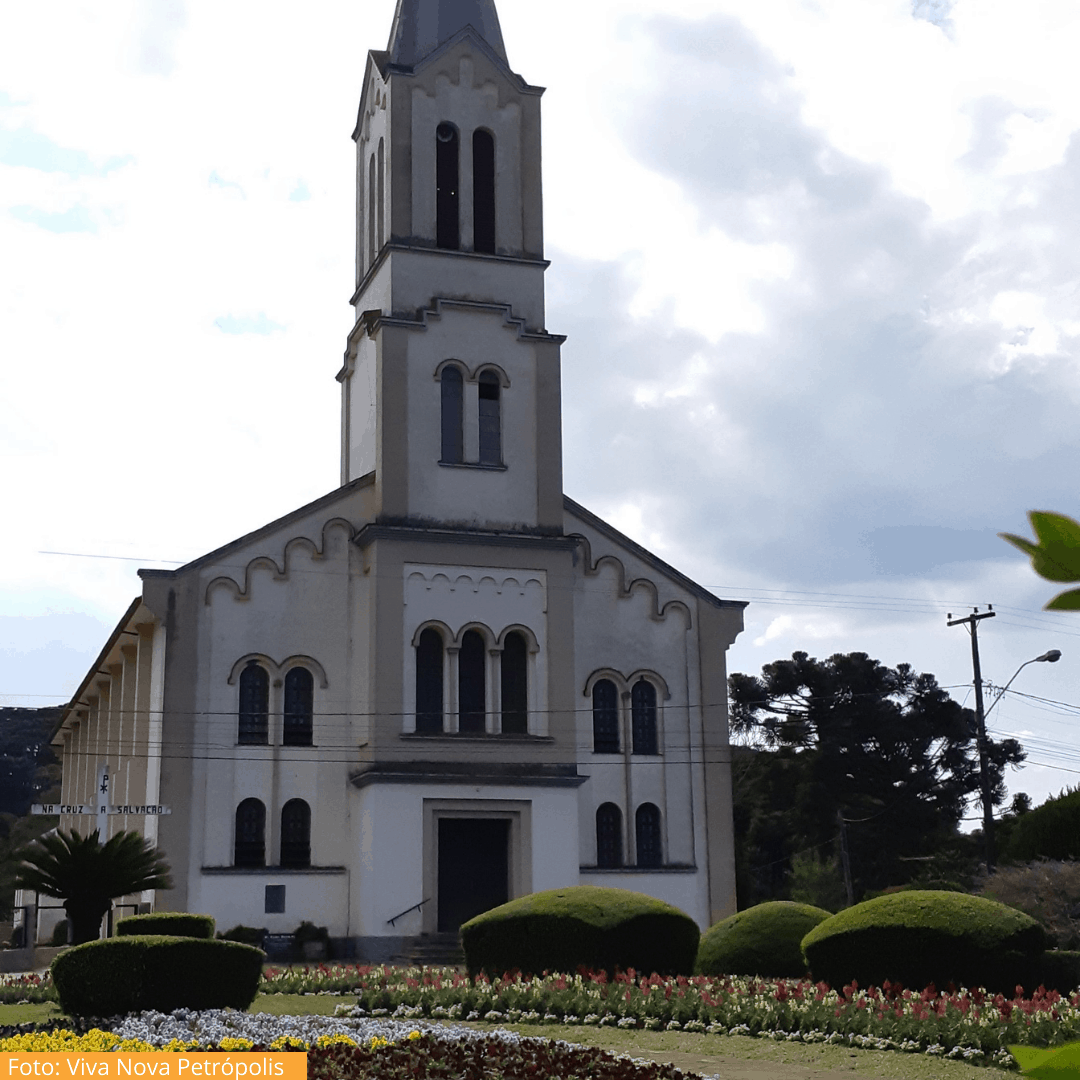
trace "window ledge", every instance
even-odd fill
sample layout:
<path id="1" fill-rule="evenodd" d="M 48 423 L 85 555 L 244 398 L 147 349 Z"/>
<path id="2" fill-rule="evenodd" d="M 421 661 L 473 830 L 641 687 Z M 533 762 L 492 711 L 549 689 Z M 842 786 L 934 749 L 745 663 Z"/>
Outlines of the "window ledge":
<path id="1" fill-rule="evenodd" d="M 438 463 L 441 467 L 464 469 L 494 471 L 507 471 L 508 466 L 504 464 L 474 463 L 456 462 L 451 462 L 439 460 Z"/>
<path id="2" fill-rule="evenodd" d="M 579 866 L 579 873 L 584 874 L 686 874 L 695 873 L 699 870 L 696 865 L 680 864 L 670 864 L 657 867 L 649 867 L 627 866 L 608 868 L 601 868 L 597 866 Z"/>
<path id="3" fill-rule="evenodd" d="M 537 743 L 554 743 L 556 739 L 552 736 L 543 736 L 523 733 L 451 732 L 400 732 L 400 738 L 407 740 L 414 740 L 435 741 L 442 740 L 455 742 L 464 741 L 497 741 Z"/>
<path id="4" fill-rule="evenodd" d="M 320 866 L 298 867 L 265 866 L 257 867 L 215 866 L 202 866 L 200 871 L 206 875 L 230 875 L 247 876 L 268 875 L 272 876 L 314 874 L 319 875 L 331 875 L 346 874 L 348 869 L 344 866 Z"/>

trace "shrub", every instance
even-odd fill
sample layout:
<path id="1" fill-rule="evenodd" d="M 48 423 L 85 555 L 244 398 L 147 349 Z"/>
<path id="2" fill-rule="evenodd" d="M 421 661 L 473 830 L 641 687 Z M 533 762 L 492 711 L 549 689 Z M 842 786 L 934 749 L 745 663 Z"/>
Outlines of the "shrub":
<path id="1" fill-rule="evenodd" d="M 219 932 L 216 937 L 222 940 L 239 942 L 261 948 L 263 942 L 268 933 L 267 927 L 257 928 L 240 924 L 223 933 Z"/>
<path id="2" fill-rule="evenodd" d="M 1006 847 L 1001 856 L 1004 861 L 1027 862 L 1040 858 L 1060 860 L 1080 857 L 1080 787 L 1064 790 L 1059 796 L 1051 798 L 1038 807 L 1019 816 L 1012 827 Z"/>
<path id="3" fill-rule="evenodd" d="M 647 895 L 623 889 L 588 886 L 572 886 L 521 897 L 467 921 L 460 930 L 469 973 L 483 971 L 490 975 L 517 969 L 527 973 L 539 973 L 545 970 L 575 972 L 579 966 L 610 972 L 632 968 L 645 973 L 691 973 L 700 936 L 696 923 L 681 910 Z"/>
<path id="4" fill-rule="evenodd" d="M 302 921 L 293 934 L 294 943 L 299 946 L 312 942 L 328 943 L 329 937 L 327 926 L 317 927 L 309 921 Z"/>
<path id="5" fill-rule="evenodd" d="M 1012 991 L 1019 975 L 1042 951 L 1047 941 L 1044 929 L 1032 918 L 993 900 L 953 892 L 911 891 L 883 896 L 858 904 L 820 923 L 803 938 L 802 948 L 814 978 L 838 987 L 856 980 L 860 986 L 879 985 L 888 980 L 913 988 L 952 983 Z"/>
<path id="6" fill-rule="evenodd" d="M 51 936 L 50 943 L 51 947 L 66 946 L 69 940 L 69 920 L 65 918 L 59 921 L 54 927 Z"/>
<path id="7" fill-rule="evenodd" d="M 830 912 L 814 906 L 788 901 L 776 901 L 759 904 L 713 925 L 701 938 L 694 973 L 710 975 L 753 975 L 777 977 L 800 977 L 807 971 L 801 948 L 802 939 L 816 926 L 831 916 Z"/>
<path id="8" fill-rule="evenodd" d="M 1041 923 L 1056 946 L 1061 949 L 1075 949 L 1080 947 L 1080 862 L 1040 860 L 1024 866 L 1001 867 L 984 880 L 981 894 L 1022 911 Z"/>
<path id="9" fill-rule="evenodd" d="M 210 939 L 214 937 L 215 922 L 212 916 L 174 912 L 162 912 L 124 917 L 116 923 L 116 933 L 120 936 L 145 935 L 156 935 Z"/>
<path id="10" fill-rule="evenodd" d="M 54 960 L 50 969 L 63 1011 L 73 1015 L 109 1016 L 150 1009 L 166 1012 L 183 1007 L 198 1009 L 232 1007 L 243 1011 L 252 1003 L 258 989 L 264 955 L 260 950 L 239 943 L 158 935 L 122 937 L 91 942 L 67 950 Z"/>

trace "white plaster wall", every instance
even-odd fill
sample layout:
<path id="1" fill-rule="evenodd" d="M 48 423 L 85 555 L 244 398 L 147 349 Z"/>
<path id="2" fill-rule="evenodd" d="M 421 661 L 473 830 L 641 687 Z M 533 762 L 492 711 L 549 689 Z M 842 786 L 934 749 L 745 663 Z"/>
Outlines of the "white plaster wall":
<path id="1" fill-rule="evenodd" d="M 487 525 L 529 526 L 537 523 L 536 412 L 535 349 L 507 326 L 501 313 L 447 308 L 439 318 L 429 320 L 427 333 L 409 338 L 408 386 L 410 434 L 408 495 L 410 514 L 442 521 Z M 505 470 L 441 466 L 441 383 L 434 377 L 438 365 L 445 359 L 459 359 L 473 376 L 483 364 L 495 364 L 507 373 L 511 386 L 501 388 L 502 454 Z M 466 381 L 466 398 L 476 394 L 475 384 Z"/>
<path id="2" fill-rule="evenodd" d="M 349 451 L 349 479 L 357 478 L 375 470 L 377 457 L 377 346 L 374 340 L 365 335 L 358 342 L 356 359 L 349 378 L 347 394 Z"/>
<path id="3" fill-rule="evenodd" d="M 376 67 L 372 65 L 364 115 L 360 119 L 360 129 L 357 146 L 357 282 L 371 266 L 369 238 L 369 163 L 372 155 L 376 155 L 376 183 L 374 195 L 377 201 L 378 183 L 378 166 L 377 151 L 379 140 L 384 139 L 383 205 L 384 241 L 389 237 L 390 150 L 387 99 L 387 88 Z M 376 202 L 374 219 L 375 227 L 374 241 L 376 256 L 378 252 L 377 236 L 379 207 Z"/>
<path id="4" fill-rule="evenodd" d="M 200 875 L 193 882 L 193 910 L 212 914 L 220 931 L 239 925 L 265 927 L 272 933 L 289 933 L 305 920 L 327 928 L 331 936 L 345 936 L 347 932 L 347 916 L 349 883 L 347 874 L 306 874 L 294 872 L 275 875 L 271 868 L 264 873 Z M 281 914 L 265 914 L 265 885 L 286 885 L 285 912 Z"/>

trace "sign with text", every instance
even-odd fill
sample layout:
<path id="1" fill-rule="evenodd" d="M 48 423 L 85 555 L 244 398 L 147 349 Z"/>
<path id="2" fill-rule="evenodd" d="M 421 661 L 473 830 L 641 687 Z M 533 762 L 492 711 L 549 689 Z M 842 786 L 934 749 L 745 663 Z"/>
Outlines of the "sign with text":
<path id="1" fill-rule="evenodd" d="M 307 1052 L 220 1052 L 212 1053 L 190 1052 L 67 1052 L 0 1052 L 0 1074 L 4 1077 L 51 1077 L 55 1078 L 90 1077 L 132 1077 L 207 1078 L 219 1080 L 307 1080 Z"/>
<path id="2" fill-rule="evenodd" d="M 102 804 L 31 804 L 31 815 L 124 815 L 163 816 L 172 814 L 171 806 L 163 804 L 126 804 L 122 805 Z"/>

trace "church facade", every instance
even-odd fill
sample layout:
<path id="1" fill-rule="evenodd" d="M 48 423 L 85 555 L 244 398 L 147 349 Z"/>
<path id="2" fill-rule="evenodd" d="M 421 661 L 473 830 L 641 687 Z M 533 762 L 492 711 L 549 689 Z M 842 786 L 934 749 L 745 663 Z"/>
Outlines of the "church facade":
<path id="1" fill-rule="evenodd" d="M 142 588 L 68 707 L 58 734 L 65 804 L 94 803 L 107 774 L 110 831 L 135 828 L 160 845 L 172 867 L 175 889 L 142 899 L 158 908 L 210 913 L 222 929 L 241 923 L 285 933 L 304 919 L 324 926 L 358 958 L 382 961 L 420 933 L 453 931 L 469 916 L 510 898 L 548 888 L 590 883 L 638 890 L 676 904 L 704 927 L 736 910 L 725 653 L 742 627 L 742 602 L 720 600 L 563 495 L 559 336 L 545 329 L 539 89 L 509 68 L 493 0 L 398 0 L 388 48 L 368 55 L 357 125 L 356 317 L 341 369 L 341 484 L 328 495 L 174 571 L 141 570 Z M 67 815 L 60 827 L 94 828 L 94 818 Z M 136 814 L 145 804 L 168 804 L 168 816 Z"/>

